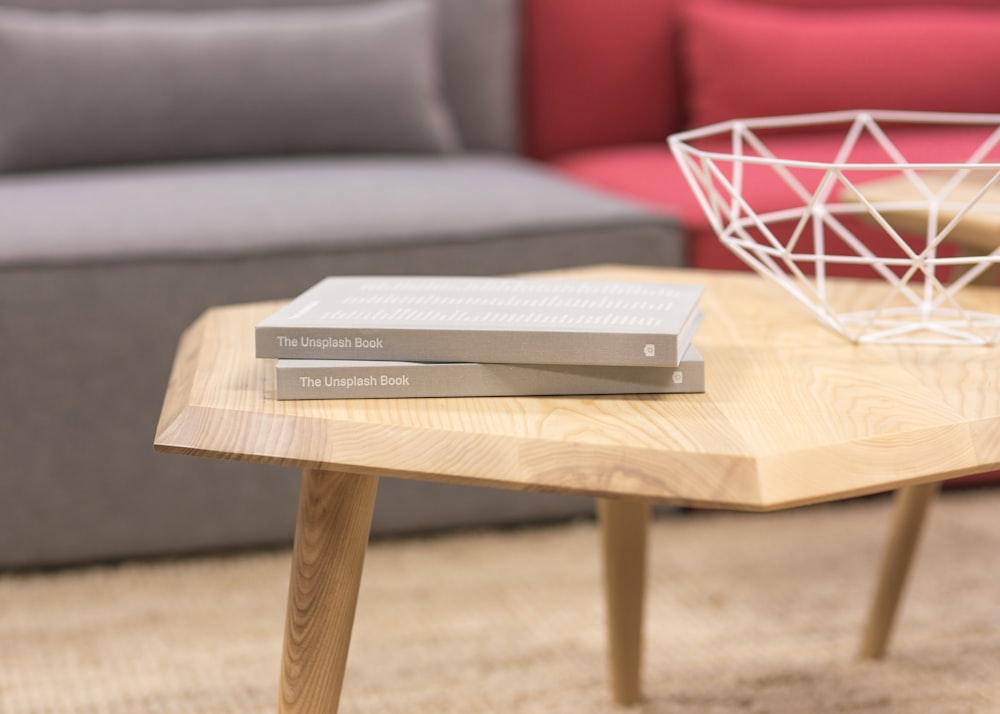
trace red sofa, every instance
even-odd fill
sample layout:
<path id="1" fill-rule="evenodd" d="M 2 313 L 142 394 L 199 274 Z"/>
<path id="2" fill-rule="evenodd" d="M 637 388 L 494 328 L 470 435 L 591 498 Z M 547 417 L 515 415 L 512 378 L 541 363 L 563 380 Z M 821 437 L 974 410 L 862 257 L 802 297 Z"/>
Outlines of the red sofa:
<path id="1" fill-rule="evenodd" d="M 861 108 L 1000 113 L 997 69 L 1000 65 L 1000 3 L 996 0 L 603 0 L 526 0 L 524 6 L 524 61 L 525 151 L 578 179 L 678 216 L 690 234 L 689 264 L 703 268 L 740 268 L 743 264 L 714 237 L 664 140 L 670 133 L 727 119 Z M 798 133 L 775 140 L 777 147 L 806 156 L 832 156 L 840 138 L 824 132 Z M 925 160 L 947 160 L 964 137 L 925 133 L 912 136 L 913 149 Z M 777 186 L 765 183 L 751 187 L 754 202 L 765 209 Z"/>
<path id="2" fill-rule="evenodd" d="M 863 108 L 1000 113 L 1000 0 L 627 0 L 524 0 L 524 151 L 580 181 L 622 195 L 678 217 L 689 235 L 688 263 L 697 268 L 740 269 L 746 267 L 715 238 L 664 139 L 673 132 L 734 118 Z M 774 140 L 782 149 L 808 156 L 832 156 L 839 139 L 829 133 L 799 131 Z M 952 160 L 963 136 L 924 131 L 907 138 L 923 161 Z M 765 181 L 747 188 L 758 208 L 780 199 L 773 184 Z M 958 479 L 965 484 L 1000 479 L 1000 473 Z M 868 227 L 870 241 L 887 240 Z"/>

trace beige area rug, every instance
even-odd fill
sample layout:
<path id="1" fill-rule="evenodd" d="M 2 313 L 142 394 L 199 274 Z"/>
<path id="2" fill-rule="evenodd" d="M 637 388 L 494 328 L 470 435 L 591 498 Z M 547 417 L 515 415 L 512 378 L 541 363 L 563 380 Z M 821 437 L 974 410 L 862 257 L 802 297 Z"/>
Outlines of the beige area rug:
<path id="1" fill-rule="evenodd" d="M 652 532 L 650 582 L 643 713 L 972 714 L 1000 712 L 1000 489 L 949 492 L 934 506 L 888 660 L 872 663 L 853 660 L 887 526 L 889 500 L 880 498 L 766 515 L 698 513 L 658 518 Z M 341 712 L 393 714 L 511 712 L 584 714 L 616 711 L 606 696 L 602 610 L 596 527 L 588 522 L 544 528 L 375 543 L 369 551 Z M 289 559 L 287 551 L 0 577 L 0 711 L 4 714 L 254 714 L 274 711 Z"/>

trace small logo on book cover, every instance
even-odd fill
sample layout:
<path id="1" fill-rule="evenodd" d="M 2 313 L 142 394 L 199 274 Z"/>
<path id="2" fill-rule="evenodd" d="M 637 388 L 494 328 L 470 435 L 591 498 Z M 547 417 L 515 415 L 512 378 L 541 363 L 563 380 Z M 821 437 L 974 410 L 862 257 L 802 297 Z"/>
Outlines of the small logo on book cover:
<path id="1" fill-rule="evenodd" d="M 644 354 L 647 358 L 651 358 L 655 356 L 655 344 L 646 344 L 643 350 Z"/>

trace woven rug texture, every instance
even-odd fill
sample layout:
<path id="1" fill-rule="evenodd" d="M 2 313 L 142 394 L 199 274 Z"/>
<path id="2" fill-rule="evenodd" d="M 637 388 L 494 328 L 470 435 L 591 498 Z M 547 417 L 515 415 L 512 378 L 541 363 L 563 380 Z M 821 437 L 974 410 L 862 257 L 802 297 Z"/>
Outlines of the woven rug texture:
<path id="1" fill-rule="evenodd" d="M 855 654 L 889 523 L 890 499 L 879 497 L 770 514 L 698 512 L 659 516 L 651 529 L 643 704 L 631 710 L 641 714 L 834 714 L 995 714 L 1000 712 L 1000 488 L 945 492 L 932 508 L 887 659 L 875 662 L 856 661 Z M 553 526 L 373 542 L 368 553 L 341 708 L 345 714 L 418 714 L 479 713 L 584 714 L 627 711 L 609 704 L 605 671 L 604 626 L 596 525 L 586 521 Z M 281 551 L 102 566 L 56 572 L 0 574 L 0 711 L 4 714 L 255 714 L 275 711 L 290 552 Z"/>

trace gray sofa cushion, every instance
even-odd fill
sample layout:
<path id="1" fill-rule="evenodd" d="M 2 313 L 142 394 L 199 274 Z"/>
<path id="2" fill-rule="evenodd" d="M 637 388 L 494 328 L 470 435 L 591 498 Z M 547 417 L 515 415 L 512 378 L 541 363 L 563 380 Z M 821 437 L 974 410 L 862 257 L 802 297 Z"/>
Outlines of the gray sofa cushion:
<path id="1" fill-rule="evenodd" d="M 92 261 L 128 262 L 159 257 L 202 259 L 219 255 L 283 254 L 314 250 L 325 252 L 386 250 L 405 246 L 474 244 L 485 239 L 572 230 L 607 231 L 643 224 L 654 226 L 674 225 L 627 202 L 572 183 L 532 161 L 507 156 L 458 154 L 439 158 L 313 158 L 205 163 L 0 176 L 0 263 L 15 264 Z M 668 263 L 683 261 L 679 238 Z"/>
<path id="2" fill-rule="evenodd" d="M 436 12 L 440 33 L 440 51 L 445 95 L 457 125 L 463 147 L 475 150 L 515 152 L 519 144 L 519 97 L 518 80 L 519 24 L 517 0 L 434 0 L 440 11 Z M 141 7 L 142 11 L 206 11 L 237 8 L 285 8 L 301 6 L 331 6 L 385 1 L 381 0 L 145 0 L 140 4 L 133 0 L 0 0 L 0 5 L 46 11 L 69 10 L 85 11 L 134 10 Z"/>
<path id="3" fill-rule="evenodd" d="M 7 9 L 0 14 L 0 170 L 34 169 L 76 165 L 240 156 L 344 152 L 392 153 L 449 151 L 457 148 L 457 135 L 441 91 L 435 7 L 427 0 L 397 0 L 363 6 L 191 13 L 42 13 Z"/>

